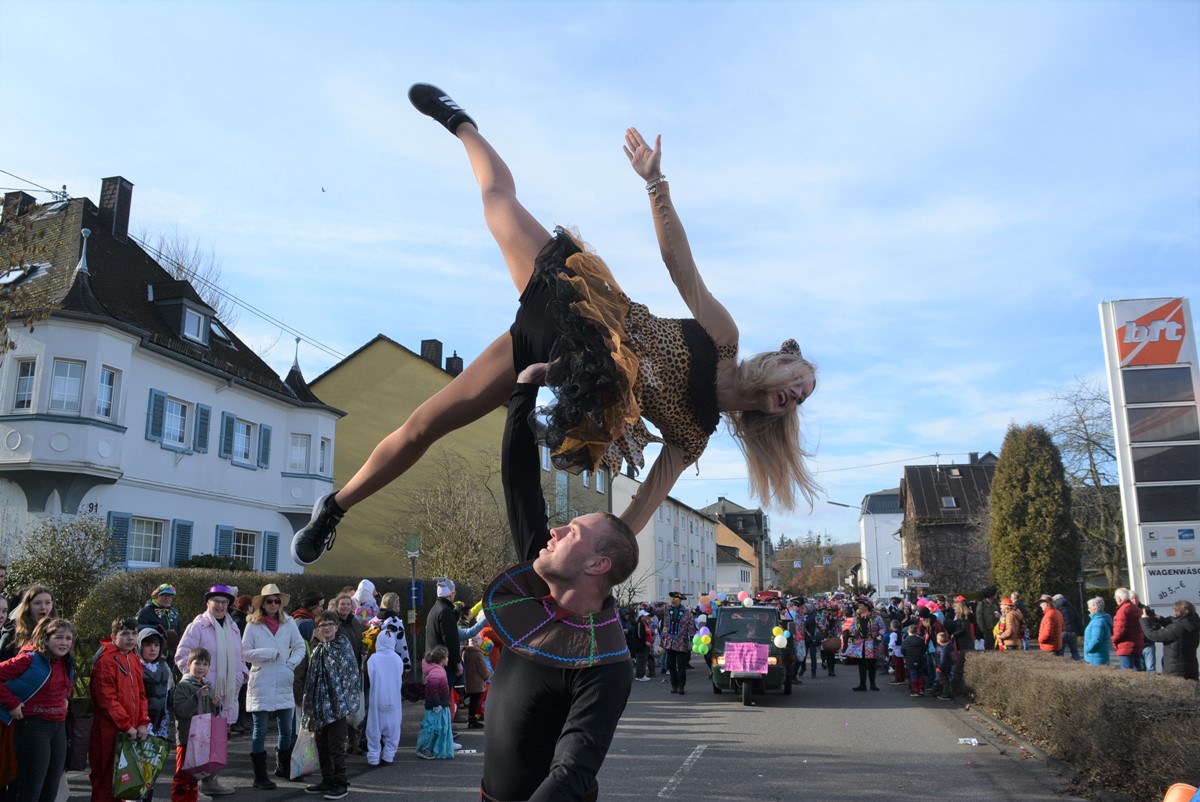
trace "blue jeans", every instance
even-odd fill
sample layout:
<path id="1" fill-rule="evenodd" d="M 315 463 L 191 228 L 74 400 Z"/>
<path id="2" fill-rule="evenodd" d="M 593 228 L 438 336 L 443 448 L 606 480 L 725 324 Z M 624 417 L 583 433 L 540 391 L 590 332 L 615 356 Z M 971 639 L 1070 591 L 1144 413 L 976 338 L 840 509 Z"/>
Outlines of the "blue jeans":
<path id="1" fill-rule="evenodd" d="M 1149 643 L 1143 649 L 1141 656 L 1141 670 L 1152 673 L 1156 673 L 1156 648 L 1153 643 Z"/>
<path id="2" fill-rule="evenodd" d="M 1078 651 L 1077 638 L 1077 634 L 1073 632 L 1064 632 L 1063 635 L 1064 652 L 1069 649 L 1072 660 L 1077 661 L 1082 659 Z"/>
<path id="3" fill-rule="evenodd" d="M 254 711 L 250 713 L 252 720 L 252 730 L 251 753 L 263 753 L 266 749 L 266 741 L 270 717 L 275 716 L 278 735 L 276 748 L 280 751 L 286 751 L 292 748 L 294 743 L 293 726 L 293 718 L 294 708 L 287 708 L 282 710 L 272 711 Z"/>
<path id="4" fill-rule="evenodd" d="M 1118 655 L 1119 665 L 1120 669 L 1140 671 L 1140 655 L 1132 655 L 1130 656 Z"/>

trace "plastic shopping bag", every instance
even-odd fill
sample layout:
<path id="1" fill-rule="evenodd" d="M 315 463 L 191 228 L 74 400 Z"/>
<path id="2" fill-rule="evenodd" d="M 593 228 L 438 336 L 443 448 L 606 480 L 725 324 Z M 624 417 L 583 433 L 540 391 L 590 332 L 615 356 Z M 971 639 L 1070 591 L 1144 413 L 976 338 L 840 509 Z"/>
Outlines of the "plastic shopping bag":
<path id="1" fill-rule="evenodd" d="M 142 795 L 145 785 L 140 766 L 140 760 L 127 733 L 121 732 L 117 738 L 112 775 L 112 795 L 118 799 L 130 800 L 137 799 Z"/>
<path id="2" fill-rule="evenodd" d="M 292 750 L 289 779 L 296 780 L 318 771 L 319 763 L 315 737 L 312 732 L 301 727 Z"/>
<path id="3" fill-rule="evenodd" d="M 194 778 L 201 779 L 224 768 L 227 764 L 227 722 L 219 715 L 206 713 L 193 716 L 187 744 L 186 753 L 182 769 Z"/>
<path id="4" fill-rule="evenodd" d="M 138 757 L 141 772 L 144 782 L 143 791 L 151 789 L 166 763 L 169 752 L 172 751 L 167 741 L 161 737 L 152 736 L 143 741 L 137 741 L 133 742 L 133 748 Z"/>

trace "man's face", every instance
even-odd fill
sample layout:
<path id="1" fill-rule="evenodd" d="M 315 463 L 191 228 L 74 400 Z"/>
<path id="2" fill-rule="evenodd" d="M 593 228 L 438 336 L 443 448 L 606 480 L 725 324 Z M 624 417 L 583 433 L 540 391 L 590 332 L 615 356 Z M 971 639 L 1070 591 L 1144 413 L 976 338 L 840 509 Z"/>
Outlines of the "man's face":
<path id="1" fill-rule="evenodd" d="M 567 525 L 550 530 L 550 540 L 540 552 L 534 563 L 534 571 L 547 580 L 571 581 L 581 576 L 596 556 L 592 545 L 594 540 L 606 524 L 603 516 L 593 513 L 575 518 Z"/>

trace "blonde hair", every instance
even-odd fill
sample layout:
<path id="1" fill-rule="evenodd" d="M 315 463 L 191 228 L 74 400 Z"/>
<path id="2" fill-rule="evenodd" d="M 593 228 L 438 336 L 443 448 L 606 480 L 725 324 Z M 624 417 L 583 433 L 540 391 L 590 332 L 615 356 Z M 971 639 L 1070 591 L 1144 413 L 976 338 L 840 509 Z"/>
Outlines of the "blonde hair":
<path id="1" fill-rule="evenodd" d="M 764 503 L 788 510 L 795 509 L 797 488 L 811 508 L 819 488 L 805 460 L 812 455 L 804 448 L 800 431 L 799 410 L 795 408 L 787 412 L 771 414 L 756 410 L 726 410 L 727 426 L 746 458 L 751 492 Z M 791 386 L 806 376 L 815 376 L 815 366 L 798 354 L 775 352 L 764 352 L 742 361 L 734 369 L 734 383 L 739 392 L 750 397 L 777 392 Z"/>
<path id="2" fill-rule="evenodd" d="M 283 609 L 282 598 L 281 603 L 277 608 L 274 613 L 269 614 L 263 607 L 261 603 L 257 606 L 252 607 L 247 617 L 247 623 L 261 624 L 268 617 L 273 617 L 280 624 L 284 623 L 290 616 Z M 267 594 L 273 596 L 280 594 Z"/>
<path id="3" fill-rule="evenodd" d="M 383 595 L 381 599 L 381 607 L 398 612 L 400 608 L 400 598 L 398 594 L 394 592 L 388 592 Z"/>

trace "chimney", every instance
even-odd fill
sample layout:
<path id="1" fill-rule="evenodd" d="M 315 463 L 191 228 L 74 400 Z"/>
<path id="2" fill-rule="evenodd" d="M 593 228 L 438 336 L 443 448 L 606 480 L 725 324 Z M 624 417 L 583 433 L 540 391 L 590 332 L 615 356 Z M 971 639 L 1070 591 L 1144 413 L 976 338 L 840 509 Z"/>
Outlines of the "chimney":
<path id="1" fill-rule="evenodd" d="M 421 357 L 436 367 L 440 368 L 442 364 L 442 351 L 443 345 L 440 340 L 432 339 L 427 339 L 421 341 Z"/>
<path id="2" fill-rule="evenodd" d="M 18 217 L 24 214 L 30 206 L 35 203 L 35 198 L 24 192 L 21 191 L 5 192 L 3 204 L 3 222 L 7 224 L 13 222 Z"/>
<path id="3" fill-rule="evenodd" d="M 970 465 L 976 465 L 979 461 L 979 457 L 978 452 L 969 452 L 968 455 Z"/>
<path id="4" fill-rule="evenodd" d="M 464 366 L 463 359 L 457 355 L 455 350 L 452 356 L 446 359 L 445 370 L 452 376 L 457 376 L 462 373 Z"/>
<path id="5" fill-rule="evenodd" d="M 103 179 L 99 208 L 99 216 L 116 240 L 124 243 L 127 238 L 133 184 L 119 175 Z"/>

